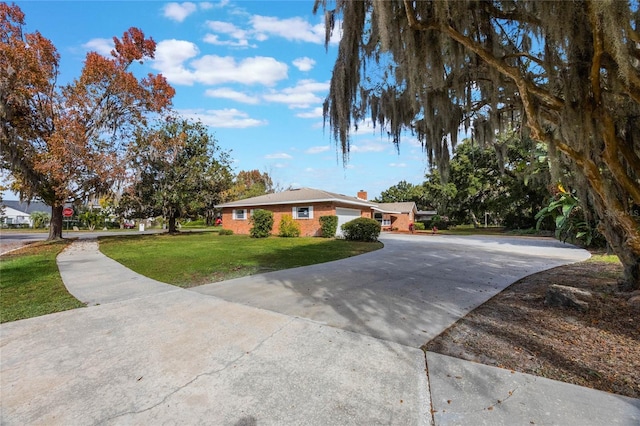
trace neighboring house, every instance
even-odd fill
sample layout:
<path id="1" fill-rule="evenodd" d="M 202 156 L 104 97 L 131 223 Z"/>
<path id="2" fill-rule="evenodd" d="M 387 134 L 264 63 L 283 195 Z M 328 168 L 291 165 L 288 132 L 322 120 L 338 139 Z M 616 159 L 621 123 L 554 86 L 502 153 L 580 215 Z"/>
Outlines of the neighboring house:
<path id="1" fill-rule="evenodd" d="M 40 212 L 51 213 L 51 207 L 41 202 L 33 201 L 30 203 L 12 200 L 5 200 L 1 202 L 4 207 L 4 212 L 2 216 L 2 226 L 25 226 L 32 227 L 33 225 L 30 215 L 35 212 Z"/>
<path id="2" fill-rule="evenodd" d="M 376 203 L 372 210 L 374 210 L 373 217 L 381 223 L 382 230 L 396 230 L 405 231 L 409 229 L 409 224 L 414 223 L 416 219 L 417 209 L 415 202 L 397 202 L 395 203 Z"/>
<path id="3" fill-rule="evenodd" d="M 432 219 L 433 217 L 437 216 L 437 211 L 435 210 L 426 210 L 422 211 L 417 211 L 415 220 L 418 221 L 428 221 Z"/>
<path id="4" fill-rule="evenodd" d="M 273 234 L 279 234 L 279 223 L 284 215 L 289 215 L 299 224 L 302 236 L 321 236 L 320 216 L 334 215 L 338 217 L 338 227 L 336 235 L 341 236 L 341 225 L 359 217 L 375 218 L 380 221 L 385 229 L 396 229 L 407 230 L 409 223 L 413 221 L 416 210 L 415 203 L 390 203 L 380 204 L 367 201 L 367 192 L 359 191 L 357 198 L 310 188 L 301 188 L 220 204 L 215 207 L 222 209 L 222 224 L 224 228 L 233 230 L 235 234 L 249 234 L 251 226 L 250 219 L 254 209 L 262 209 L 272 211 L 274 215 L 274 223 Z M 388 221 L 388 226 L 384 226 Z"/>

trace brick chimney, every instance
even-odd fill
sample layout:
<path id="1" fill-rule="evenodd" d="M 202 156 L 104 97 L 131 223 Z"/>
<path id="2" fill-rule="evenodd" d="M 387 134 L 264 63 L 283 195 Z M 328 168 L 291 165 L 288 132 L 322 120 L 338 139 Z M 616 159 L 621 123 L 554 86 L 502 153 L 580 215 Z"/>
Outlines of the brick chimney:
<path id="1" fill-rule="evenodd" d="M 357 198 L 367 201 L 368 200 L 367 196 L 368 196 L 367 192 L 363 190 L 360 190 L 357 194 Z"/>

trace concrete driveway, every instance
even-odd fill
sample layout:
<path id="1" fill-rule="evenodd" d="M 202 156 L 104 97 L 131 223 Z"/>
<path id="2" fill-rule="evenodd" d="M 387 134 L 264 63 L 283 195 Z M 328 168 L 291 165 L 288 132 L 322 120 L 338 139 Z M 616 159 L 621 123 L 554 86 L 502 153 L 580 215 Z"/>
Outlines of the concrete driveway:
<path id="1" fill-rule="evenodd" d="M 184 290 L 142 277 L 100 254 L 95 242 L 79 241 L 57 259 L 69 292 L 95 306 L 0 325 L 1 424 L 109 424 L 334 425 L 390 424 L 585 424 L 609 421 L 615 412 L 613 424 L 633 424 L 640 419 L 639 401 L 519 374 L 423 352 L 417 348 L 469 310 L 521 276 L 556 265 L 586 258 L 589 253 L 549 240 L 434 237 L 384 235 L 385 249 L 342 261 L 272 273 Z M 495 402 L 507 391 L 515 395 L 498 407 Z"/>
<path id="2" fill-rule="evenodd" d="M 246 277 L 197 287 L 193 291 L 227 300 L 292 316 L 306 318 L 322 324 L 413 347 L 419 347 L 439 334 L 468 312 L 522 277 L 553 267 L 586 259 L 590 256 L 586 251 L 551 239 L 495 237 L 465 237 L 386 234 L 382 237 L 385 249 L 363 255 L 334 262 Z"/>

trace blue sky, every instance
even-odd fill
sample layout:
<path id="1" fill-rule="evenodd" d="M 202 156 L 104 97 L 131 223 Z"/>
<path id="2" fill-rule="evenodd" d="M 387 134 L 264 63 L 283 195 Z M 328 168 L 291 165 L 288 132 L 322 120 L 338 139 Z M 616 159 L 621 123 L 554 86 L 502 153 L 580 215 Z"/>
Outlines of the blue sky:
<path id="1" fill-rule="evenodd" d="M 27 32 L 39 31 L 53 42 L 61 55 L 60 82 L 64 83 L 78 76 L 87 50 L 94 50 L 107 55 L 111 48 L 113 36 L 121 36 L 129 27 L 136 26 L 157 42 L 156 59 L 137 67 L 136 72 L 162 73 L 176 90 L 173 107 L 182 115 L 200 120 L 209 127 L 223 149 L 231 151 L 235 171 L 257 169 L 268 172 L 280 187 L 312 187 L 353 196 L 360 190 L 368 191 L 370 199 L 401 180 L 417 184 L 422 182 L 428 164 L 419 143 L 410 136 L 403 138 L 399 153 L 385 135 L 365 124 L 354 134 L 349 162 L 344 165 L 327 128 L 323 130 L 321 107 L 328 90 L 339 34 L 331 41 L 329 49 L 325 51 L 323 13 L 312 15 L 313 0 L 218 1 L 207 2 L 107 1 L 17 1 L 26 16 Z"/>

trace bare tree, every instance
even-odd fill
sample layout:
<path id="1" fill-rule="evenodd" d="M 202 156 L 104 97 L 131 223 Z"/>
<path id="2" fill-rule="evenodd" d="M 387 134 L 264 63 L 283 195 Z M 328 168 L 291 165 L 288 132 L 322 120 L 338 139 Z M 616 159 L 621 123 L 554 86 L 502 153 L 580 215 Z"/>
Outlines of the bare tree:
<path id="1" fill-rule="evenodd" d="M 324 116 L 346 158 L 348 154 L 350 127 L 368 116 L 389 133 L 395 144 L 399 143 L 402 131 L 411 130 L 421 140 L 429 158 L 446 175 L 450 144 L 454 145 L 461 125 L 473 129 L 474 138 L 483 143 L 492 141 L 500 130 L 511 125 L 548 144 L 556 165 L 565 156 L 571 164 L 571 183 L 584 201 L 592 205 L 600 219 L 600 229 L 624 265 L 624 289 L 640 289 L 640 217 L 637 213 L 640 202 L 640 62 L 639 5 L 637 1 L 601 0 L 569 1 L 467 0 L 441 1 L 378 0 L 328 2 L 316 0 L 314 11 L 324 8 L 327 25 L 327 41 L 337 22 L 341 22 L 343 33 L 324 110 Z"/>

